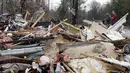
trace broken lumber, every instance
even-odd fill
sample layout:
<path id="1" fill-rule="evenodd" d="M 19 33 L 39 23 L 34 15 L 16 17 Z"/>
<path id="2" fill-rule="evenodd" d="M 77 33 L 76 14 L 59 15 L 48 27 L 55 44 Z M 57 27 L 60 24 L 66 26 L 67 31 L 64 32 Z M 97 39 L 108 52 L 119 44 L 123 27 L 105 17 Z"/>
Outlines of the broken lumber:
<path id="1" fill-rule="evenodd" d="M 87 41 L 85 42 L 71 42 L 62 44 L 58 44 L 57 42 L 58 47 L 73 47 L 73 46 L 77 47 L 85 45 L 90 45 L 100 43 L 102 41 Z"/>
<path id="2" fill-rule="evenodd" d="M 41 46 L 38 44 L 33 44 L 29 45 L 17 45 L 12 47 L 11 49 L 15 49 L 22 48 L 27 48 L 32 47 Z"/>
<path id="3" fill-rule="evenodd" d="M 68 23 L 64 21 L 62 23 L 75 29 L 79 31 L 80 31 L 80 29 L 76 27 L 71 24 Z"/>
<path id="4" fill-rule="evenodd" d="M 18 57 L 10 56 L 0 56 L 0 64 L 13 63 L 19 63 L 32 64 L 32 61 L 30 60 L 26 60 Z"/>
<path id="5" fill-rule="evenodd" d="M 61 21 L 60 23 L 56 25 L 45 33 L 44 35 L 45 35 L 49 32 L 56 28 L 57 27 L 63 23 Z M 20 38 L 19 40 L 23 39 L 23 38 L 27 37 L 33 33 L 29 33 L 31 34 L 25 35 L 25 36 Z M 66 19 L 62 21 L 67 21 L 67 19 Z"/>
<path id="6" fill-rule="evenodd" d="M 14 43 L 24 42 L 35 41 L 42 41 L 43 40 L 54 39 L 54 37 L 45 37 L 41 38 L 32 38 L 28 39 L 16 40 L 5 42 L 1 42 L 0 44 L 1 44 Z"/>
<path id="7" fill-rule="evenodd" d="M 28 11 L 27 9 L 26 12 L 26 13 L 24 17 L 24 20 L 26 20 L 29 12 Z"/>
<path id="8" fill-rule="evenodd" d="M 68 65 L 66 65 L 63 61 L 62 63 L 70 72 L 71 73 L 76 73 L 74 71 L 70 69 Z"/>
<path id="9" fill-rule="evenodd" d="M 45 14 L 45 11 L 43 11 L 43 12 L 40 16 L 34 23 L 31 27 L 32 27 L 32 28 L 36 26 L 36 25 L 41 19 Z"/>
<path id="10" fill-rule="evenodd" d="M 59 34 L 61 34 L 64 38 L 68 39 L 72 40 L 70 39 L 80 42 L 82 42 L 82 39 L 81 41 L 77 35 L 77 37 L 73 35 L 68 34 L 59 32 Z"/>
<path id="11" fill-rule="evenodd" d="M 28 30 L 24 30 L 26 29 L 18 31 L 13 31 L 1 32 L 4 33 L 8 33 L 17 34 L 15 35 L 20 34 L 24 34 L 22 35 L 29 33 L 33 31 L 32 29 Z"/>
<path id="12" fill-rule="evenodd" d="M 67 21 L 67 19 L 65 19 L 58 24 L 53 27 L 49 30 L 48 29 L 47 33 L 51 31 L 57 27 L 63 23 L 61 22 Z"/>

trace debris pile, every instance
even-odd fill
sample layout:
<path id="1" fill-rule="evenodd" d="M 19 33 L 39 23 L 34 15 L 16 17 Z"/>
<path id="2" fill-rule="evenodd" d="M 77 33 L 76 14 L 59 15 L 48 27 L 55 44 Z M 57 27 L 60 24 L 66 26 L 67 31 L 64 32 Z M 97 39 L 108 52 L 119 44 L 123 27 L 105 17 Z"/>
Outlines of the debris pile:
<path id="1" fill-rule="evenodd" d="M 64 20 L 59 22 L 54 20 L 53 19 L 47 22 L 41 22 L 42 19 L 46 13 L 45 11 L 40 9 L 40 10 L 36 12 L 40 15 L 35 15 L 36 18 L 35 18 L 31 20 L 27 20 L 27 13 L 25 14 L 25 18 L 23 18 L 22 14 L 16 14 L 15 16 L 11 16 L 11 14 L 5 14 L 9 17 L 8 18 L 0 20 L 1 23 L 0 28 L 0 71 L 3 73 L 56 73 L 108 73 L 115 72 L 119 73 L 121 72 L 125 73 L 130 71 L 130 44 L 129 38 L 125 39 L 125 38 L 119 30 L 120 30 L 122 25 L 126 22 L 126 18 L 128 14 L 128 13 L 124 16 L 118 21 L 114 25 L 107 29 L 104 24 L 98 22 L 94 22 L 86 20 L 82 21 L 87 25 L 77 25 L 75 26 L 71 24 L 65 18 Z M 2 14 L 1 17 L 3 17 L 4 18 Z M 15 17 L 14 19 L 12 18 Z"/>

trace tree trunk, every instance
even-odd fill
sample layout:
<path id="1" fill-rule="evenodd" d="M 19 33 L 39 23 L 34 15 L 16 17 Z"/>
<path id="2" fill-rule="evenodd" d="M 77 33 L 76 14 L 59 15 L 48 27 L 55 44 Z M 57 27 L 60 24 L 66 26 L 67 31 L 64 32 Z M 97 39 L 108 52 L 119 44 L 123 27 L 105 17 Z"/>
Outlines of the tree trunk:
<path id="1" fill-rule="evenodd" d="M 25 1 L 27 0 L 22 0 L 20 1 L 21 7 L 21 13 L 22 15 L 25 8 Z"/>
<path id="2" fill-rule="evenodd" d="M 77 20 L 78 12 L 78 0 L 73 0 L 73 7 L 75 14 L 75 16 L 73 13 L 73 18 L 72 21 L 73 19 L 72 23 L 73 25 L 77 24 Z"/>
<path id="3" fill-rule="evenodd" d="M 1 12 L 3 15 L 3 10 L 4 0 L 2 0 L 1 7 Z"/>

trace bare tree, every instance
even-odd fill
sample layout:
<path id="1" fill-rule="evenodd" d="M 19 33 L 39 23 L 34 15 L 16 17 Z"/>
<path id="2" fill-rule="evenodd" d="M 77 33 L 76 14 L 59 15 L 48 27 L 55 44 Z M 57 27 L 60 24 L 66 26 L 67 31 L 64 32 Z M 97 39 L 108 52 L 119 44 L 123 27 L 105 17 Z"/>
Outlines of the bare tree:
<path id="1" fill-rule="evenodd" d="M 94 0 L 91 4 L 90 9 L 88 12 L 88 18 L 92 20 L 93 19 L 99 19 L 99 13 L 100 7 L 100 3 L 98 3 L 98 2 Z"/>

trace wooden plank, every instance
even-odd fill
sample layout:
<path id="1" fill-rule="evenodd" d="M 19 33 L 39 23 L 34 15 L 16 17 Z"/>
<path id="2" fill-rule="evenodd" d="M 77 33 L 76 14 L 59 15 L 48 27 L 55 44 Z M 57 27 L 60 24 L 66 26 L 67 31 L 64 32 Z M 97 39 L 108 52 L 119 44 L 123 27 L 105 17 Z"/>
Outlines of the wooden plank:
<path id="1" fill-rule="evenodd" d="M 0 56 L 0 65 L 10 63 L 19 63 L 32 64 L 32 61 L 23 59 L 24 58 L 21 58 L 13 56 Z"/>
<path id="2" fill-rule="evenodd" d="M 34 23 L 31 27 L 32 27 L 32 28 L 36 26 L 36 25 L 42 18 L 45 14 L 45 11 L 43 11 L 43 12 L 39 17 Z"/>
<path id="3" fill-rule="evenodd" d="M 76 27 L 71 24 L 64 21 L 62 23 L 75 29 L 79 31 L 80 31 L 80 29 Z"/>
<path id="4" fill-rule="evenodd" d="M 67 21 L 67 19 L 63 20 L 63 21 L 56 25 L 46 32 L 47 33 L 51 31 L 57 27 L 62 24 L 62 22 Z"/>
<path id="5" fill-rule="evenodd" d="M 26 13 L 24 17 L 24 20 L 26 20 L 29 12 L 28 11 L 27 9 L 26 12 Z"/>
<path id="6" fill-rule="evenodd" d="M 74 36 L 76 35 L 67 34 L 69 33 L 65 33 L 61 32 L 63 33 L 59 32 L 59 34 L 61 34 L 64 38 L 69 39 L 71 39 L 77 41 L 82 42 L 82 40 L 75 37 Z"/>
<path id="7" fill-rule="evenodd" d="M 59 26 L 62 22 L 62 21 L 60 23 L 56 25 L 52 28 L 49 30 L 44 34 L 42 35 L 46 35 L 46 34 L 54 29 Z M 27 37 L 33 33 L 29 33 L 31 34 L 25 35 L 25 36 L 20 38 L 19 40 L 23 39 L 23 38 Z M 63 20 L 63 21 L 67 21 L 67 19 Z"/>
<path id="8" fill-rule="evenodd" d="M 31 30 L 22 30 L 18 31 L 13 31 L 1 32 L 4 33 L 11 33 L 16 35 L 19 34 L 17 35 L 22 34 L 24 35 L 25 33 L 25 35 L 33 31 Z"/>
<path id="9" fill-rule="evenodd" d="M 62 63 L 70 72 L 71 73 L 76 73 L 67 66 L 69 65 L 66 65 L 63 61 Z"/>
<path id="10" fill-rule="evenodd" d="M 24 42 L 35 41 L 39 41 L 51 39 L 54 39 L 54 37 L 43 37 L 39 38 L 32 38 L 20 40 L 17 40 L 5 42 L 1 42 L 0 44 L 1 44 L 14 43 Z"/>

